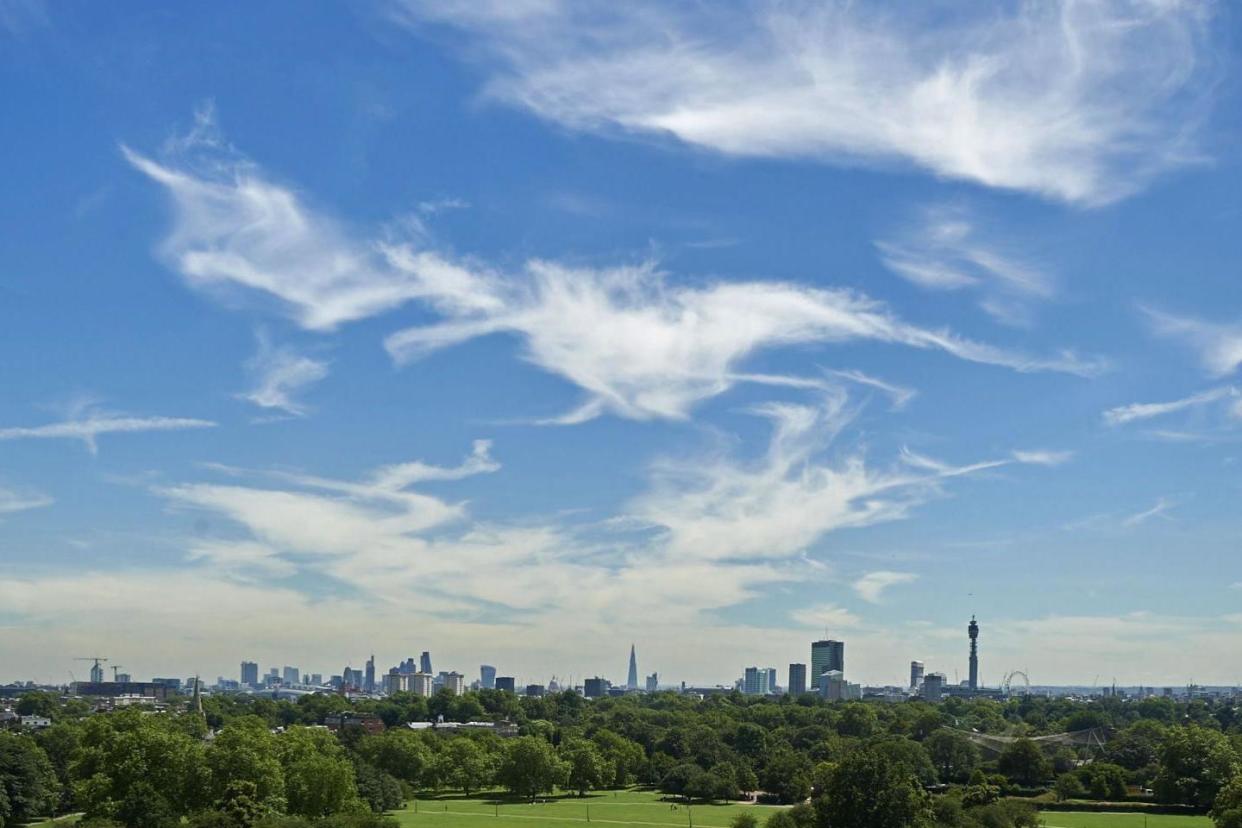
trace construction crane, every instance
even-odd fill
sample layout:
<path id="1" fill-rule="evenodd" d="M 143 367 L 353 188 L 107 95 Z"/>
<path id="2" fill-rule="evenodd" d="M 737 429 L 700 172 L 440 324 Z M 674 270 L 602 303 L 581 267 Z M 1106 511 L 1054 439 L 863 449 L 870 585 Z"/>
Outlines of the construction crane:
<path id="1" fill-rule="evenodd" d="M 102 683 L 104 680 L 104 674 L 101 662 L 109 661 L 107 657 L 91 656 L 93 657 L 78 657 L 73 659 L 79 661 L 92 661 L 93 663 L 90 674 L 90 679 L 92 683 Z"/>

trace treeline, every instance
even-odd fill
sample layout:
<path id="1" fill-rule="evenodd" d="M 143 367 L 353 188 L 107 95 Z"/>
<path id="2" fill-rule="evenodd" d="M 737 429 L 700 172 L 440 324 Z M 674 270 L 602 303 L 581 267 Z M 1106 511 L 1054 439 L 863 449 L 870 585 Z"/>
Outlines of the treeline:
<path id="1" fill-rule="evenodd" d="M 1223 827 L 1242 828 L 1242 723 L 1232 705 L 1152 699 L 1135 704 L 1109 699 L 1087 703 L 1035 698 L 894 704 L 826 703 L 814 698 L 767 700 L 731 694 L 699 701 L 669 693 L 590 701 L 566 692 L 535 699 L 486 691 L 424 698 L 400 694 L 383 700 L 352 703 L 340 696 L 310 695 L 295 703 L 243 696 L 205 698 L 203 716 L 187 712 L 161 714 L 135 709 L 92 715 L 80 704 L 36 693 L 22 699 L 18 710 L 50 716 L 54 725 L 31 734 L 0 733 L 0 828 L 57 812 L 82 811 L 89 823 L 165 828 L 188 821 L 196 828 L 294 828 L 304 822 L 363 828 L 419 792 L 503 790 L 526 799 L 559 791 L 576 793 L 641 784 L 694 800 L 729 800 L 755 790 L 772 802 L 798 805 L 772 818 L 771 828 L 912 825 L 1002 828 L 1037 824 L 1033 808 L 1017 796 L 1121 801 L 1138 788 L 1152 788 L 1157 800 L 1211 810 Z M 1103 749 L 1062 747 L 1047 752 L 1025 736 L 1102 727 L 1110 737 Z M 441 718 L 447 721 L 507 720 L 518 724 L 520 736 L 505 740 L 490 731 L 412 730 L 403 724 Z M 348 710 L 378 716 L 389 729 L 372 735 L 358 728 L 335 734 L 319 726 L 326 716 Z M 965 733 L 970 731 L 1019 737 L 997 755 L 984 755 Z"/>

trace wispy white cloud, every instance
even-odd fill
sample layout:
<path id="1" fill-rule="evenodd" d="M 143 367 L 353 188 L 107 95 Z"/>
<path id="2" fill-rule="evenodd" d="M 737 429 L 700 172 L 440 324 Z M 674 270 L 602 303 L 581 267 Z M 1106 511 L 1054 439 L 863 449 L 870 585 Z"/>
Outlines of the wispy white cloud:
<path id="1" fill-rule="evenodd" d="M 47 507 L 54 503 L 54 499 L 43 493 L 29 490 L 8 488 L 0 486 L 0 516 L 28 510 Z"/>
<path id="2" fill-rule="evenodd" d="M 157 431 L 173 431 L 214 427 L 217 423 L 200 419 L 158 416 L 152 417 L 139 417 L 108 413 L 100 411 L 87 411 L 70 420 L 29 427 L 0 427 L 0 440 L 41 439 L 70 439 L 81 440 L 93 455 L 98 452 L 97 437 L 109 434 L 134 433 Z"/>
<path id="3" fill-rule="evenodd" d="M 1242 325 L 1216 323 L 1148 308 L 1143 308 L 1155 331 L 1159 334 L 1183 341 L 1198 351 L 1205 368 L 1215 376 L 1223 376 L 1233 373 L 1242 363 Z"/>
<path id="4" fill-rule="evenodd" d="M 252 576 L 287 576 L 297 571 L 294 563 L 281 557 L 277 550 L 268 545 L 248 540 L 236 541 L 214 540 L 199 542 L 190 549 L 186 556 L 187 561 L 202 563 L 218 573 L 240 576 L 244 578 Z"/>
<path id="5" fill-rule="evenodd" d="M 224 142 L 216 129 L 211 109 L 201 110 L 193 131 L 168 145 L 162 162 L 122 146 L 122 153 L 135 168 L 166 188 L 175 208 L 174 226 L 160 246 L 160 254 L 193 286 L 229 297 L 268 297 L 307 329 L 327 331 L 344 323 L 384 313 L 426 293 L 426 285 L 436 274 L 413 274 L 389 265 L 381 242 L 368 240 L 323 210 L 311 206 L 294 189 L 275 182 Z"/>
<path id="6" fill-rule="evenodd" d="M 670 135 L 690 145 L 733 155 L 910 164 L 941 176 L 1088 204 L 1107 202 L 1133 192 L 1162 170 L 1199 158 L 1193 142 L 1214 86 L 1209 4 L 1136 0 L 1010 4 L 1005 10 L 967 5 L 952 10 L 850 3 L 694 4 L 675 6 L 650 2 L 431 3 L 408 0 L 397 5 L 399 19 L 416 25 L 443 22 L 469 33 L 472 55 L 491 53 L 489 95 L 575 129 Z"/>
<path id="7" fill-rule="evenodd" d="M 325 378 L 328 373 L 328 363 L 301 354 L 289 346 L 274 346 L 266 334 L 260 333 L 258 351 L 246 364 L 246 369 L 254 380 L 254 387 L 240 396 L 262 408 L 277 409 L 295 416 L 303 416 L 307 408 L 294 398 L 304 388 Z"/>
<path id="8" fill-rule="evenodd" d="M 1172 508 L 1177 505 L 1175 501 L 1165 497 L 1159 497 L 1153 506 L 1145 510 L 1130 515 L 1121 520 L 1121 525 L 1128 528 L 1141 525 L 1153 519 L 1173 520 L 1169 514 Z"/>
<path id="9" fill-rule="evenodd" d="M 1051 357 L 1031 356 L 966 339 L 948 331 L 918 327 L 899 318 L 882 304 L 852 291 L 810 288 L 779 282 L 724 282 L 693 287 L 672 285 L 653 265 L 606 269 L 569 268 L 552 262 L 531 261 L 522 275 L 505 280 L 494 275 L 461 273 L 457 289 L 469 288 L 477 303 L 473 309 L 452 303 L 441 304 L 445 322 L 398 331 L 386 340 L 387 348 L 397 361 L 407 361 L 451 345 L 494 333 L 512 333 L 524 339 L 527 360 L 576 384 L 590 395 L 580 408 L 560 420 L 575 423 L 608 412 L 635 419 L 684 418 L 695 404 L 728 390 L 738 380 L 785 384 L 809 383 L 798 377 L 763 377 L 738 371 L 739 364 L 758 351 L 799 344 L 875 341 L 925 350 L 938 350 L 964 360 L 1024 371 L 1058 371 L 1088 376 L 1102 371 L 1104 363 L 1065 352 Z M 876 382 L 855 373 L 854 381 Z"/>
<path id="10" fill-rule="evenodd" d="M 756 413 L 771 420 L 773 431 L 766 451 L 757 461 L 747 462 L 728 456 L 707 456 L 665 460 L 654 465 L 651 489 L 631 503 L 630 512 L 664 533 L 670 553 L 682 559 L 705 558 L 717 561 L 792 558 L 830 532 L 902 519 L 917 505 L 940 494 L 947 481 L 1016 462 L 1007 458 L 957 466 L 906 451 L 889 467 L 873 468 L 860 454 L 830 453 L 835 438 L 856 414 L 843 393 L 827 397 L 821 407 L 774 403 L 756 408 Z"/>
<path id="11" fill-rule="evenodd" d="M 1049 450 L 1016 450 L 1011 453 L 1015 460 L 1021 463 L 1034 465 L 1053 466 L 1061 465 L 1071 460 L 1075 452 L 1064 450 L 1059 451 Z"/>
<path id="12" fill-rule="evenodd" d="M 469 202 L 459 198 L 443 198 L 439 199 L 422 201 L 416 206 L 420 214 L 431 216 L 448 211 L 466 209 L 470 207 Z"/>
<path id="13" fill-rule="evenodd" d="M 884 263 L 899 276 L 924 289 L 943 291 L 968 289 L 980 295 L 979 306 L 992 317 L 1007 324 L 1025 325 L 1031 321 L 1031 305 L 1052 298 L 1057 290 L 1051 275 L 1025 255 L 1012 249 L 1014 244 L 992 238 L 980 228 L 978 220 L 962 207 L 942 206 L 926 209 L 917 223 L 895 237 L 876 244 Z"/>
<path id="14" fill-rule="evenodd" d="M 190 136 L 175 143 L 165 163 L 125 150 L 133 165 L 167 187 L 178 209 L 174 228 L 161 247 L 167 259 L 194 285 L 273 296 L 304 328 L 326 330 L 418 300 L 440 321 L 396 332 L 385 343 L 394 358 L 403 362 L 481 336 L 506 332 L 522 339 L 527 360 L 574 383 L 589 395 L 578 408 L 549 422 L 575 423 L 607 412 L 634 419 L 685 418 L 696 403 L 722 393 L 740 381 L 815 386 L 819 378 L 746 374 L 741 364 L 760 351 L 795 345 L 872 341 L 947 353 L 960 359 L 1023 371 L 1056 371 L 1088 376 L 1101 372 L 1104 362 L 1065 351 L 1049 356 L 1031 355 L 972 340 L 945 329 L 920 326 L 903 320 L 881 303 L 849 290 L 760 281 L 674 285 L 654 264 L 609 268 L 571 268 L 551 261 L 532 260 L 516 273 L 501 273 L 477 261 L 453 259 L 428 248 L 427 237 L 372 240 L 305 203 L 292 189 L 270 182 L 254 165 L 233 155 L 205 115 Z M 274 407 L 297 407 L 289 398 L 290 382 L 319 375 L 323 368 L 291 355 L 269 356 L 272 382 L 261 382 L 251 398 Z M 900 405 L 910 392 L 855 372 L 843 375 L 886 391 Z"/>
<path id="15" fill-rule="evenodd" d="M 911 583 L 919 577 L 914 573 L 882 570 L 866 573 L 852 584 L 854 590 L 862 599 L 871 603 L 880 603 L 884 592 L 889 588 L 897 585 Z"/>
<path id="16" fill-rule="evenodd" d="M 806 627 L 824 630 L 856 629 L 862 626 L 863 621 L 858 615 L 846 609 L 834 604 L 820 604 L 800 609 L 791 614 L 794 620 Z"/>
<path id="17" fill-rule="evenodd" d="M 1156 403 L 1134 403 L 1107 409 L 1102 416 L 1107 425 L 1115 426 L 1141 420 L 1149 419 L 1204 406 L 1223 401 L 1232 401 L 1231 412 L 1234 417 L 1242 418 L 1242 396 L 1235 387 L 1225 386 L 1211 389 L 1176 400 Z"/>

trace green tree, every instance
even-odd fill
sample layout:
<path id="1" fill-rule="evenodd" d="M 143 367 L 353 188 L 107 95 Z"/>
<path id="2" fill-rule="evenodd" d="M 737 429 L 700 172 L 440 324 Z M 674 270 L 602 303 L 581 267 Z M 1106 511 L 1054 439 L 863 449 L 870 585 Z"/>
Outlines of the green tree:
<path id="1" fill-rule="evenodd" d="M 153 785 L 146 781 L 139 779 L 131 784 L 125 791 L 116 809 L 116 817 L 128 828 L 174 828 L 180 821 L 179 808 Z"/>
<path id="2" fill-rule="evenodd" d="M 60 796 L 60 785 L 52 764 L 45 753 L 30 736 L 0 732 L 0 790 L 3 794 L 0 817 L 7 813 L 7 819 L 14 822 L 23 822 L 50 815 L 58 804 Z"/>
<path id="3" fill-rule="evenodd" d="M 1038 745 L 1030 739 L 1020 738 L 1007 745 L 999 756 L 997 766 L 1001 773 L 1013 782 L 1029 787 L 1038 785 L 1048 778 L 1052 772 L 1051 766 Z"/>
<path id="4" fill-rule="evenodd" d="M 562 743 L 560 750 L 560 757 L 568 766 L 567 786 L 585 797 L 587 791 L 603 787 L 615 778 L 615 771 L 592 742 L 581 740 L 573 740 Z"/>
<path id="5" fill-rule="evenodd" d="M 363 737 L 358 746 L 358 752 L 368 763 L 415 788 L 426 785 L 434 758 L 429 748 L 419 735 L 407 729 L 392 729 L 379 734 Z"/>
<path id="6" fill-rule="evenodd" d="M 1211 817 L 1218 828 L 1242 828 L 1242 775 L 1236 775 L 1225 785 L 1218 792 L 1210 812 Z"/>
<path id="7" fill-rule="evenodd" d="M 495 765 L 491 755 L 472 739 L 464 736 L 450 738 L 437 760 L 442 780 L 451 787 L 462 790 L 467 796 L 491 783 L 494 777 Z"/>
<path id="8" fill-rule="evenodd" d="M 739 725 L 733 740 L 734 748 L 738 754 L 751 759 L 757 759 L 765 754 L 768 748 L 767 731 L 762 727 L 752 723 L 746 722 Z"/>
<path id="9" fill-rule="evenodd" d="M 1149 719 L 1141 719 L 1113 736 L 1106 745 L 1104 755 L 1105 759 L 1130 771 L 1138 771 L 1157 767 L 1159 760 L 1160 751 L 1168 729 L 1160 722 Z"/>
<path id="10" fill-rule="evenodd" d="M 759 780 L 762 790 L 775 795 L 781 803 L 790 804 L 803 801 L 810 795 L 812 783 L 812 769 L 808 759 L 802 754 L 796 752 L 789 748 L 782 748 L 772 752 L 767 762 L 759 775 Z"/>
<path id="11" fill-rule="evenodd" d="M 646 756 L 641 744 L 607 729 L 599 729 L 590 738 L 613 767 L 615 775 L 611 783 L 617 787 L 624 787 L 636 778 L 646 763 Z"/>
<path id="12" fill-rule="evenodd" d="M 1228 738 L 1219 732 L 1194 725 L 1171 728 L 1161 747 L 1159 757 L 1159 770 L 1153 782 L 1154 793 L 1163 802 L 1178 803 L 1207 808 L 1212 805 L 1219 790 L 1239 772 L 1239 759 Z"/>
<path id="13" fill-rule="evenodd" d="M 873 735 L 878 727 L 878 718 L 873 708 L 869 705 L 859 702 L 854 702 L 847 704 L 837 724 L 837 730 L 840 735 L 861 738 L 867 738 Z"/>
<path id="14" fill-rule="evenodd" d="M 239 778 L 229 782 L 214 806 L 216 810 L 227 818 L 229 825 L 235 828 L 250 828 L 261 819 L 271 813 L 271 809 L 259 792 L 258 786 L 252 780 Z"/>
<path id="15" fill-rule="evenodd" d="M 497 781 L 518 796 L 533 800 L 539 793 L 552 792 L 557 786 L 565 783 L 568 773 L 568 767 L 557 755 L 550 743 L 541 738 L 533 736 L 521 736 L 510 740 L 497 773 Z"/>
<path id="16" fill-rule="evenodd" d="M 1076 773 L 1064 773 L 1057 777 L 1054 787 L 1054 791 L 1059 801 L 1064 801 L 1070 799 L 1078 799 L 1084 797 L 1088 792 Z"/>
<path id="17" fill-rule="evenodd" d="M 943 728 L 930 734 L 923 744 L 941 780 L 947 782 L 964 782 L 978 766 L 980 761 L 979 750 L 968 738 L 958 733 Z"/>
<path id="18" fill-rule="evenodd" d="M 741 811 L 733 817 L 730 823 L 730 828 L 758 828 L 759 824 L 757 817 L 751 811 Z M 771 824 L 769 819 L 768 825 Z"/>
<path id="19" fill-rule="evenodd" d="M 343 811 L 358 810 L 363 807 L 357 792 L 354 769 L 344 750 L 330 732 L 302 727 L 292 727 L 276 739 L 276 753 L 283 770 L 287 811 L 291 814 L 316 818 Z"/>
<path id="20" fill-rule="evenodd" d="M 283 769 L 277 755 L 277 738 L 269 730 L 265 721 L 255 716 L 245 716 L 232 721 L 219 731 L 205 750 L 205 760 L 211 774 L 211 796 L 213 800 L 224 799 L 229 790 L 250 790 L 244 786 L 238 787 L 233 783 L 248 782 L 254 791 L 247 794 L 253 798 L 264 811 L 281 812 L 285 809 L 285 785 Z"/>
<path id="21" fill-rule="evenodd" d="M 375 814 L 398 808 L 402 805 L 404 798 L 402 787 L 396 778 L 374 767 L 355 755 L 354 760 L 356 786 L 360 797 Z"/>
<path id="22" fill-rule="evenodd" d="M 932 815 L 929 797 L 913 777 L 901 766 L 870 750 L 860 750 L 846 757 L 828 772 L 824 791 L 815 801 L 819 827 L 824 828 L 924 828 L 931 825 Z"/>
<path id="23" fill-rule="evenodd" d="M 1080 772 L 1084 784 L 1090 796 L 1098 800 L 1122 800 L 1126 795 L 1127 791 L 1125 770 L 1118 765 L 1102 762 L 1095 762 L 1084 767 Z"/>
<path id="24" fill-rule="evenodd" d="M 923 785 L 935 785 L 938 780 L 937 770 L 931 760 L 927 751 L 921 743 L 906 738 L 889 738 L 874 744 L 873 748 L 891 761 L 900 765 Z"/>
<path id="25" fill-rule="evenodd" d="M 34 735 L 34 739 L 44 751 L 52 765 L 60 786 L 61 794 L 58 806 L 59 810 L 66 810 L 72 802 L 72 780 L 70 774 L 70 764 L 79 744 L 81 728 L 77 722 L 62 721 L 57 722 L 50 727 L 39 730 Z"/>
<path id="26" fill-rule="evenodd" d="M 123 810 L 133 819 L 158 821 L 166 816 L 177 818 L 209 805 L 209 770 L 206 764 L 203 743 L 190 735 L 173 718 L 145 715 L 142 711 L 130 708 L 118 713 L 92 717 L 84 724 L 80 745 L 70 766 L 76 802 L 88 819 L 119 819 Z M 151 798 L 143 794 L 148 790 L 155 792 Z"/>
<path id="27" fill-rule="evenodd" d="M 57 696 L 51 693 L 40 691 L 32 691 L 24 694 L 20 697 L 16 705 L 16 712 L 22 716 L 33 715 L 56 719 L 60 716 L 60 707 Z"/>

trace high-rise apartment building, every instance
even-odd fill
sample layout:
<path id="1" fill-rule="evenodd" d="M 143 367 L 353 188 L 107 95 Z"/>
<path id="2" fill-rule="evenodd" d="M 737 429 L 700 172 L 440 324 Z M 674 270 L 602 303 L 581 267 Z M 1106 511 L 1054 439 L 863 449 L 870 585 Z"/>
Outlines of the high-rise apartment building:
<path id="1" fill-rule="evenodd" d="M 799 663 L 791 663 L 789 667 L 787 692 L 791 695 L 797 696 L 806 693 L 807 689 L 806 678 L 806 665 Z"/>
<path id="2" fill-rule="evenodd" d="M 912 660 L 910 667 L 910 689 L 915 690 L 922 684 L 924 675 L 924 664 L 922 661 Z"/>
<path id="3" fill-rule="evenodd" d="M 657 693 L 659 685 L 658 680 L 658 673 L 652 673 L 646 677 L 646 693 Z"/>
<path id="4" fill-rule="evenodd" d="M 297 667 L 285 666 L 283 669 L 282 680 L 282 684 L 287 685 L 295 685 L 300 683 L 300 672 Z"/>
<path id="5" fill-rule="evenodd" d="M 822 690 L 822 676 L 826 671 L 833 670 L 844 673 L 844 642 L 833 640 L 821 640 L 811 643 L 811 680 L 812 688 L 818 691 Z"/>
<path id="6" fill-rule="evenodd" d="M 375 657 L 373 653 L 366 663 L 363 688 L 366 693 L 373 693 L 377 691 L 375 666 Z"/>
<path id="7" fill-rule="evenodd" d="M 258 672 L 259 666 L 256 662 L 248 661 L 242 661 L 240 667 L 240 683 L 246 687 L 257 687 L 259 684 Z"/>

